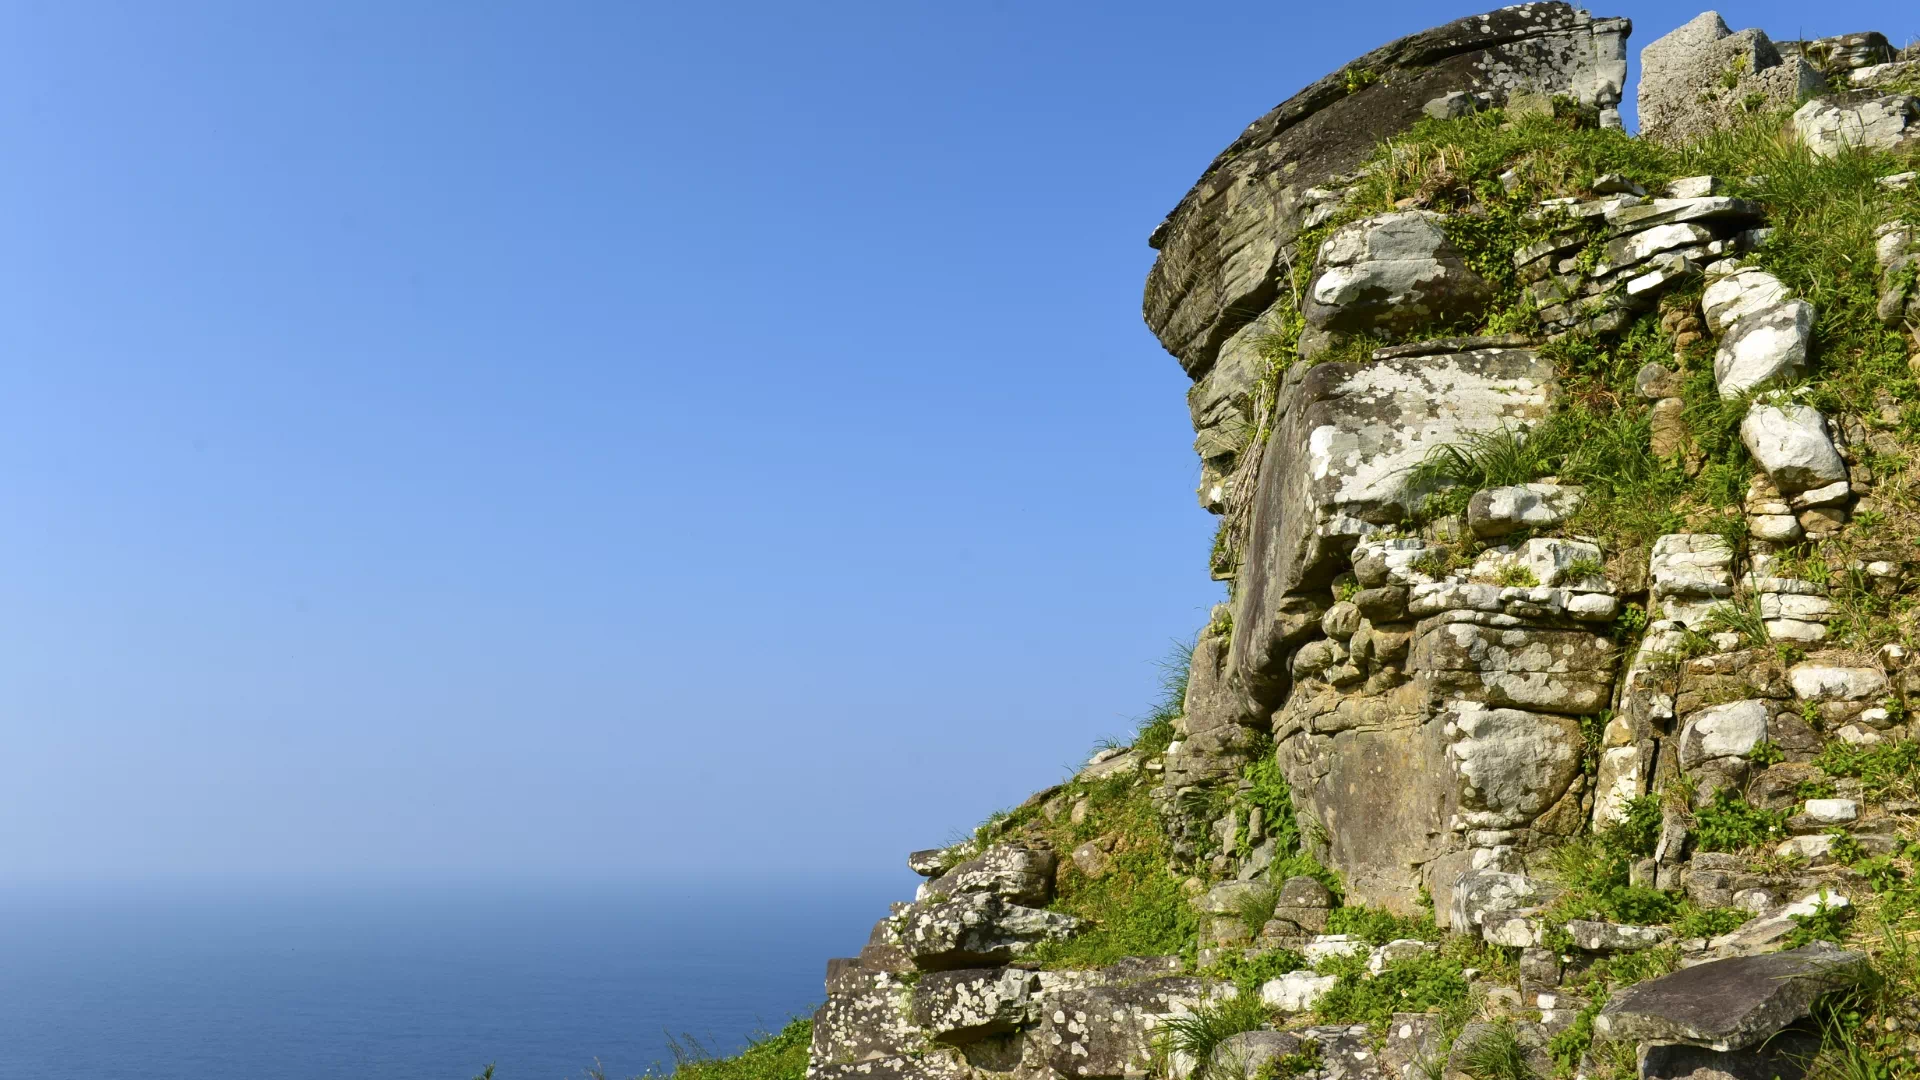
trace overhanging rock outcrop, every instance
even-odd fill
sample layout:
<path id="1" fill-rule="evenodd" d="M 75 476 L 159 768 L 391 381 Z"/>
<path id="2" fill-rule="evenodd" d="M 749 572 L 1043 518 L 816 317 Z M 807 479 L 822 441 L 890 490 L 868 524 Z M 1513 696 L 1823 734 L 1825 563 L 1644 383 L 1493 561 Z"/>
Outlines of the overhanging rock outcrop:
<path id="1" fill-rule="evenodd" d="M 1627 19 L 1593 17 L 1563 2 L 1525 4 L 1466 18 L 1401 39 L 1328 74 L 1257 120 L 1209 166 L 1204 175 L 1153 233 L 1150 242 L 1161 252 L 1147 283 L 1143 309 L 1149 325 L 1195 380 L 1207 380 L 1228 340 L 1255 320 L 1280 295 L 1285 268 L 1312 255 L 1294 250 L 1295 240 L 1316 214 L 1329 212 L 1323 185 L 1356 168 L 1381 140 L 1399 133 L 1452 93 L 1497 106 L 1517 94 L 1561 95 L 1608 114 L 1621 99 L 1626 75 Z M 1218 381 L 1239 386 L 1251 359 L 1241 354 Z M 1200 387 L 1202 399 L 1225 396 Z"/>

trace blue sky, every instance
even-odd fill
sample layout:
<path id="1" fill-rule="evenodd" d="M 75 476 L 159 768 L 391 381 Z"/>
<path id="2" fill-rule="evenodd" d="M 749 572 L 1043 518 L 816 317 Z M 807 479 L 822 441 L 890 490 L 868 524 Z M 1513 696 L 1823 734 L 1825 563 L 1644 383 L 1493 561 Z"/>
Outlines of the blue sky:
<path id="1" fill-rule="evenodd" d="M 1195 506 L 1183 376 L 1138 320 L 1147 234 L 1217 151 L 1276 101 L 1360 52 L 1479 5 L 1336 6 L 1085 4 L 180 4 L 0 6 L 0 733 L 0 876 L 18 879 L 241 876 L 633 879 L 894 871 L 904 850 L 936 843 L 1048 782 L 1147 707 L 1166 643 L 1191 633 L 1220 592 L 1203 571 L 1212 521 Z M 1898 4 L 1750 5 L 1726 15 L 1787 38 L 1877 27 L 1902 38 L 1920 27 Z M 1629 4 L 1636 50 L 1697 9 Z"/>

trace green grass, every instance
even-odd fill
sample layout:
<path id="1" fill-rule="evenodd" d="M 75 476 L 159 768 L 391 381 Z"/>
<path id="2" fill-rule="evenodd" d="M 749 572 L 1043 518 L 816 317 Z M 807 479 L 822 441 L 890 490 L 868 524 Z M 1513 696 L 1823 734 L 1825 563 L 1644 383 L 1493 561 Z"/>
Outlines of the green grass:
<path id="1" fill-rule="evenodd" d="M 1365 1023 L 1384 1026 L 1396 1011 L 1414 1012 L 1442 1010 L 1466 1001 L 1469 988 L 1464 972 L 1466 963 L 1443 952 L 1388 963 L 1377 976 L 1366 972 L 1367 955 L 1338 958 L 1322 963 L 1320 971 L 1339 976 L 1335 985 L 1315 1004 L 1315 1015 L 1325 1023 Z"/>
<path id="2" fill-rule="evenodd" d="M 1441 935 L 1431 912 L 1413 917 L 1399 916 L 1383 910 L 1356 905 L 1335 908 L 1328 915 L 1327 934 L 1347 934 L 1363 939 L 1370 945 L 1382 945 L 1394 940 L 1412 939 L 1426 941 L 1438 941 Z"/>
<path id="3" fill-rule="evenodd" d="M 1474 1041 L 1458 1048 L 1461 1071 L 1474 1080 L 1541 1080 L 1529 1059 L 1529 1050 L 1519 1039 L 1517 1031 L 1511 1020 L 1503 1020 L 1482 1032 Z"/>
<path id="4" fill-rule="evenodd" d="M 761 1036 L 751 1041 L 747 1049 L 732 1057 L 713 1057 L 690 1038 L 685 1042 L 669 1040 L 677 1062 L 668 1073 L 651 1069 L 638 1080 L 799 1080 L 805 1076 L 813 1026 L 811 1018 L 796 1018 L 776 1033 Z M 603 1080 L 604 1074 L 597 1065 L 586 1074 L 595 1080 Z M 491 1067 L 483 1076 L 491 1078 Z"/>
<path id="5" fill-rule="evenodd" d="M 1195 1063 L 1192 1080 L 1208 1080 L 1215 1072 L 1214 1053 L 1221 1044 L 1234 1035 L 1267 1027 L 1273 1018 L 1256 993 L 1239 992 L 1232 997 L 1199 1005 L 1190 1012 L 1163 1019 L 1157 1035 L 1159 1051 L 1167 1055 L 1180 1053 L 1190 1056 Z"/>

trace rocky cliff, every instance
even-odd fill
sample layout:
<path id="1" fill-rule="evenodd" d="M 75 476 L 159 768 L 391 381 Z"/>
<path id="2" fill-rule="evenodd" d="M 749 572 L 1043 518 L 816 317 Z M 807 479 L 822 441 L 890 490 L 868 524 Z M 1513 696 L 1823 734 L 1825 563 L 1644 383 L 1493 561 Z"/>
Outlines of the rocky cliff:
<path id="1" fill-rule="evenodd" d="M 858 956 L 829 962 L 825 1004 L 811 1022 L 808 1077 L 1427 1077 L 1916 1075 L 1920 725 L 1909 718 L 1920 517 L 1920 183 L 1920 54 L 1872 33 L 1783 42 L 1705 14 L 1644 49 L 1638 139 L 1619 130 L 1629 22 L 1537 2 L 1470 17 L 1392 43 L 1335 70 L 1249 125 L 1154 231 L 1144 317 L 1188 375 L 1203 507 L 1221 520 L 1207 568 L 1230 587 L 1141 736 L 952 846 L 910 856 L 927 883 L 879 923 Z"/>

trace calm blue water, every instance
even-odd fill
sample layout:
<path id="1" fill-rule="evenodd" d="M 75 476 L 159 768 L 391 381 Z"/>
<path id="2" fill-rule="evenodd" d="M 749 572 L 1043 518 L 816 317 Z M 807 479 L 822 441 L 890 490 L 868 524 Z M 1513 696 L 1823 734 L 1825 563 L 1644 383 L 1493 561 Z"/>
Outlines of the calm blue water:
<path id="1" fill-rule="evenodd" d="M 820 1002 L 825 958 L 855 952 L 903 884 L 878 880 L 830 885 L 763 884 L 721 889 L 339 889 L 322 892 L 267 889 L 0 889 L 0 1080 L 333 1080 L 467 1080 L 492 1061 L 501 1080 L 557 1080 L 578 1076 L 597 1058 L 617 1078 L 672 1059 L 664 1035 L 687 1033 L 729 1052 L 755 1030 L 773 1030 Z"/>

